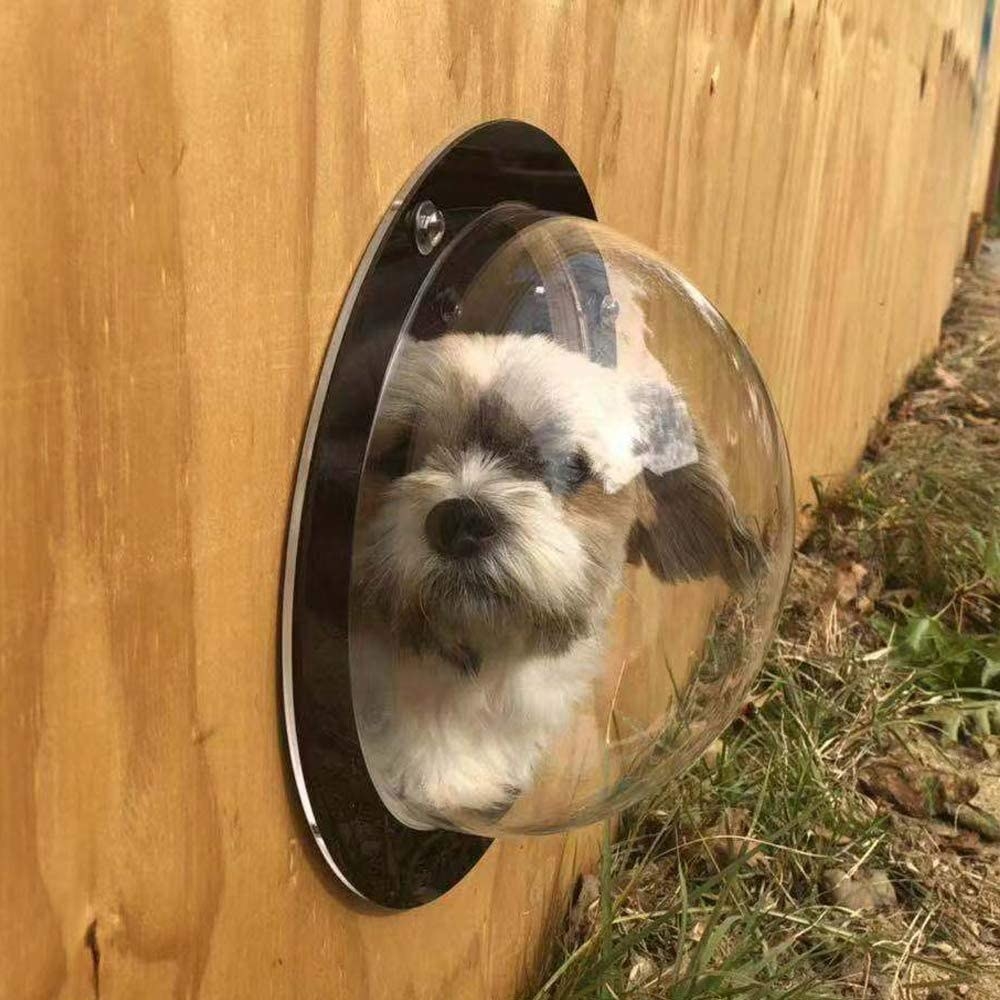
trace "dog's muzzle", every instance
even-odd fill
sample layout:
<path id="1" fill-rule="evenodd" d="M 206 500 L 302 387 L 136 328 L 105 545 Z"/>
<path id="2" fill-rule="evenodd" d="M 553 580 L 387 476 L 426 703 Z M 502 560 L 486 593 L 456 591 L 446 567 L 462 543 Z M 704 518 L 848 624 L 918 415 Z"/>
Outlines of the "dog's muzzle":
<path id="1" fill-rule="evenodd" d="M 502 516 L 495 508 L 467 497 L 459 497 L 441 501 L 432 508 L 425 520 L 424 530 L 429 544 L 439 555 L 454 559 L 468 559 L 480 555 L 494 543 L 502 528 Z"/>

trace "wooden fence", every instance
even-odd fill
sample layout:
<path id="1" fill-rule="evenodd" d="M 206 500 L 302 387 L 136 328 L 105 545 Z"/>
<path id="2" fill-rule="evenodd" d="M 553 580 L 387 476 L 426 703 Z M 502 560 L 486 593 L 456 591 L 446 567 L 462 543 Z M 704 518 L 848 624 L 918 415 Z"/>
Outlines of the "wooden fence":
<path id="1" fill-rule="evenodd" d="M 665 252 L 721 307 L 758 356 L 785 420 L 803 500 L 810 475 L 840 475 L 856 461 L 868 429 L 914 363 L 934 345 L 971 210 L 982 204 L 997 113 L 996 45 L 984 47 L 984 0 L 224 0 L 5 0 L 0 11 L 0 761 L 0 994 L 2 998 L 512 998 L 533 976 L 579 867 L 594 858 L 595 833 L 498 843 L 454 893 L 419 911 L 387 916 L 355 904 L 323 880 L 283 775 L 275 675 L 278 592 L 291 482 L 314 382 L 342 295 L 377 220 L 413 166 L 450 132 L 491 117 L 525 117 L 555 134 L 582 168 L 603 220 Z"/>

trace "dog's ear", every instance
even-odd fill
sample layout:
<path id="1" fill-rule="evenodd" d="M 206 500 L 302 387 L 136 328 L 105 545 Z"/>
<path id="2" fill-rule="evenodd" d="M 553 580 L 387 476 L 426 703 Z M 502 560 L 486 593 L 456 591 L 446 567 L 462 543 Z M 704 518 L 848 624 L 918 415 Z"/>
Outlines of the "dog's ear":
<path id="1" fill-rule="evenodd" d="M 724 474 L 689 415 L 677 389 L 669 384 L 644 383 L 634 397 L 642 439 L 636 449 L 643 463 L 643 472 L 637 482 L 637 515 L 628 539 L 628 558 L 631 563 L 645 562 L 657 577 L 667 582 L 681 582 L 719 575 L 736 592 L 747 592 L 768 561 L 762 541 L 739 515 Z"/>

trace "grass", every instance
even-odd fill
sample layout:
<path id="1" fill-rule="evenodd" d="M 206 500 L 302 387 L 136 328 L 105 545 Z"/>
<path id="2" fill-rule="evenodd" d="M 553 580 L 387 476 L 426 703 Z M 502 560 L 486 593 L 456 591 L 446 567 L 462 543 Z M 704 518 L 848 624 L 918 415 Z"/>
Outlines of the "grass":
<path id="1" fill-rule="evenodd" d="M 918 370 L 873 437 L 856 479 L 834 491 L 817 482 L 813 532 L 796 556 L 786 609 L 764 670 L 743 715 L 711 752 L 676 784 L 651 797 L 620 820 L 616 844 L 607 835 L 599 873 L 584 877 L 550 968 L 529 997 L 538 1000 L 657 998 L 674 1000 L 878 997 L 1000 997 L 1000 861 L 981 836 L 929 815 L 907 816 L 872 792 L 871 762 L 912 759 L 945 772 L 973 768 L 985 782 L 997 769 L 989 755 L 1000 753 L 1000 414 L 1000 266 L 988 264 L 968 273 L 944 326 L 941 351 Z M 889 904 L 861 908 L 834 889 L 845 876 L 852 885 L 885 873 L 892 886 Z"/>

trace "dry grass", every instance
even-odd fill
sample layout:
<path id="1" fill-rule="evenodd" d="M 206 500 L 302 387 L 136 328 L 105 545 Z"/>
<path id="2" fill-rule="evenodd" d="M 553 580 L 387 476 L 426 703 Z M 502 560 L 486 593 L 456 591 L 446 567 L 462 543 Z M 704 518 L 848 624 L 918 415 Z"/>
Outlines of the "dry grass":
<path id="1" fill-rule="evenodd" d="M 835 493 L 818 484 L 814 532 L 797 556 L 787 606 L 769 660 L 743 717 L 709 755 L 678 783 L 625 816 L 618 844 L 606 845 L 601 872 L 584 878 L 551 968 L 534 993 L 535 1000 L 598 998 L 743 998 L 946 997 L 1000 998 L 1000 861 L 989 813 L 1000 806 L 1000 331 L 1000 245 L 964 278 L 945 324 L 941 351 L 917 372 L 873 438 L 858 477 Z"/>

